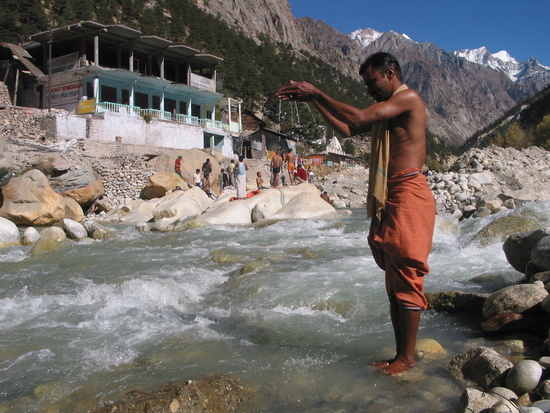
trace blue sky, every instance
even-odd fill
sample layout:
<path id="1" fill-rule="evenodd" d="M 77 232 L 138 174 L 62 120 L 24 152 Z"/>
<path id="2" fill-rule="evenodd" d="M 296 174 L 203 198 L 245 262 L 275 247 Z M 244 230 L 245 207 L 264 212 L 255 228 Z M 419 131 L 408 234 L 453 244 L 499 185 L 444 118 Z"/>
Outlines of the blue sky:
<path id="1" fill-rule="evenodd" d="M 550 66 L 550 39 L 548 27 L 548 21 L 550 17 L 550 0 L 480 0 L 474 1 L 466 0 L 289 0 L 294 17 L 307 16 L 324 22 L 347 35 L 357 29 L 369 28 L 382 32 L 391 30 L 406 34 L 415 41 L 422 43 L 429 41 L 447 51 L 478 48 L 484 46 L 492 53 L 505 50 L 518 61 L 524 61 L 533 56 L 546 66 Z"/>

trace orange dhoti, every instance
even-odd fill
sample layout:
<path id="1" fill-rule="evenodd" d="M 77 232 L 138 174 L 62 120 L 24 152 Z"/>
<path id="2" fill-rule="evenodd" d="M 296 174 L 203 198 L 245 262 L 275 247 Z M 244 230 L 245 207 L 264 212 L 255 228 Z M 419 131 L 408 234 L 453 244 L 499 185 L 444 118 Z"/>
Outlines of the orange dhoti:
<path id="1" fill-rule="evenodd" d="M 424 277 L 430 270 L 427 261 L 432 245 L 432 240 L 435 221 L 435 201 L 424 176 L 418 168 L 411 168 L 398 172 L 387 180 L 388 194 L 381 222 L 373 216 L 368 240 L 376 263 L 386 272 L 386 287 L 389 300 L 396 299 L 400 306 L 413 310 L 421 310 L 427 308 L 427 301 L 423 293 Z"/>

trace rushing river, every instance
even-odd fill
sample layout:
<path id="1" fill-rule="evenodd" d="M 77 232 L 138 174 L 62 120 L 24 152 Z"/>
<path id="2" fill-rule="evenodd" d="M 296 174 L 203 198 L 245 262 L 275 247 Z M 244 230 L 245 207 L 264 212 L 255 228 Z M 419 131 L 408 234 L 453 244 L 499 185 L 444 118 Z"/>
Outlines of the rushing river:
<path id="1" fill-rule="evenodd" d="M 454 412 L 463 387 L 448 376 L 445 369 L 451 357 L 464 351 L 465 342 L 474 338 L 483 343 L 469 318 L 424 311 L 418 338 L 435 338 L 449 353 L 441 359 L 420 361 L 415 371 L 396 378 L 381 376 L 369 367 L 369 362 L 393 356 L 393 338 L 382 272 L 376 266 L 366 242 L 368 223 L 363 210 L 354 210 L 351 217 L 341 220 L 294 220 L 263 227 L 240 227 L 218 226 L 177 233 L 139 232 L 131 226 L 112 226 L 117 234 L 105 241 L 65 242 L 60 248 L 30 258 L 27 247 L 0 248 L 0 412 L 85 412 L 135 389 L 150 391 L 169 381 L 199 378 L 204 373 L 230 374 L 256 391 L 248 412 Z M 454 290 L 488 292 L 515 282 L 521 276 L 506 263 L 500 238 L 482 246 L 473 236 L 491 221 L 508 214 L 536 217 L 541 226 L 550 226 L 550 203 L 531 203 L 518 210 L 503 212 L 486 218 L 461 221 L 438 216 L 426 292 Z M 500 274 L 499 281 L 483 285 L 469 281 L 475 276 L 489 273 Z"/>

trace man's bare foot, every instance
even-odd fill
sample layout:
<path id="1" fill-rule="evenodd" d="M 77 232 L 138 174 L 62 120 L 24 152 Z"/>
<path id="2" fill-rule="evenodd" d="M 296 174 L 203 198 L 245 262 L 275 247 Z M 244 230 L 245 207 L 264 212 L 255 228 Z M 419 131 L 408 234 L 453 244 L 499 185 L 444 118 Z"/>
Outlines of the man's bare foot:
<path id="1" fill-rule="evenodd" d="M 408 363 L 400 359 L 396 359 L 385 368 L 382 368 L 382 374 L 387 375 L 396 375 L 410 370 L 415 367 L 415 363 Z"/>
<path id="2" fill-rule="evenodd" d="M 395 361 L 395 357 L 394 359 L 391 359 L 383 361 L 375 361 L 370 364 L 370 366 L 379 369 L 385 369 L 389 367 L 389 365 Z"/>

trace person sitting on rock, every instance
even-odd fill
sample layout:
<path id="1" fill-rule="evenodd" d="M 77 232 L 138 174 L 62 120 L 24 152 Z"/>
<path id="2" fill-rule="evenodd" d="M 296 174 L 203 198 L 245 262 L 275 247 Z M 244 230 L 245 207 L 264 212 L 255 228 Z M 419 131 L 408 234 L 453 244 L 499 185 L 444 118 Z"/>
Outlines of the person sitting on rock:
<path id="1" fill-rule="evenodd" d="M 261 172 L 259 171 L 258 170 L 257 175 L 256 182 L 258 191 L 259 190 L 263 189 L 267 189 L 266 188 L 264 185 L 264 183 Z"/>
<path id="2" fill-rule="evenodd" d="M 325 190 L 320 196 L 321 198 L 331 205 L 332 205 L 334 201 L 333 200 L 332 201 Z"/>
<path id="3" fill-rule="evenodd" d="M 217 197 L 213 191 L 210 185 L 210 174 L 205 174 L 205 175 L 202 181 L 202 189 L 206 192 L 209 197 L 209 198 L 216 199 L 217 199 Z"/>
<path id="4" fill-rule="evenodd" d="M 308 177 L 307 176 L 307 172 L 301 163 L 299 163 L 297 169 L 295 178 L 297 183 L 307 182 Z"/>

